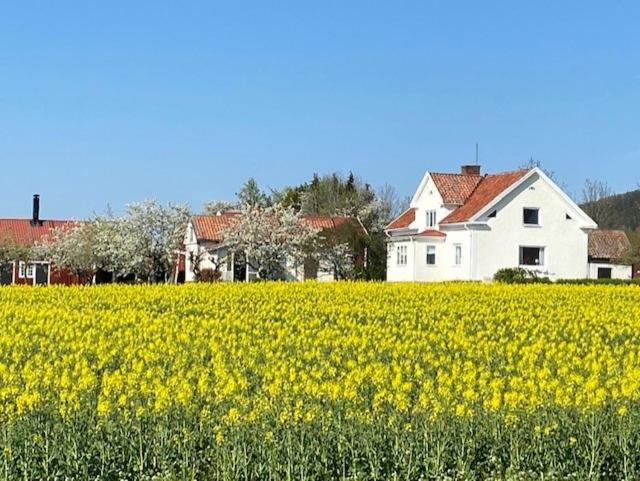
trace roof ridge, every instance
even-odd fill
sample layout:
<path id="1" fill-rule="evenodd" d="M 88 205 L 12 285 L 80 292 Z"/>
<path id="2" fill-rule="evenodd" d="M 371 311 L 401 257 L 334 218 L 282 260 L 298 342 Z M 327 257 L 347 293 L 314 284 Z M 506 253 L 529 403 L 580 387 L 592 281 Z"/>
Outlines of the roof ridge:
<path id="1" fill-rule="evenodd" d="M 485 175 L 479 174 L 466 174 L 450 172 L 436 172 L 430 171 L 429 174 L 432 175 L 448 175 L 452 176 L 469 177 L 482 177 Z"/>
<path id="2" fill-rule="evenodd" d="M 76 219 L 40 219 L 41 222 L 79 222 L 82 220 Z M 0 218 L 0 221 L 21 221 L 30 222 L 33 220 L 30 218 L 12 218 L 6 217 L 8 218 Z"/>
<path id="3" fill-rule="evenodd" d="M 516 173 L 521 172 L 528 172 L 534 169 L 526 168 L 519 168 L 515 169 L 493 173 L 477 174 L 467 174 L 451 172 L 441 172 L 429 171 L 429 175 L 443 175 L 465 177 L 479 177 L 483 178 L 488 176 L 507 175 Z"/>
<path id="4" fill-rule="evenodd" d="M 485 174 L 485 176 L 483 177 L 490 176 L 507 175 L 524 172 L 528 172 L 534 169 L 526 168 L 517 168 L 519 169 L 515 169 L 507 171 L 500 172 L 492 174 Z"/>

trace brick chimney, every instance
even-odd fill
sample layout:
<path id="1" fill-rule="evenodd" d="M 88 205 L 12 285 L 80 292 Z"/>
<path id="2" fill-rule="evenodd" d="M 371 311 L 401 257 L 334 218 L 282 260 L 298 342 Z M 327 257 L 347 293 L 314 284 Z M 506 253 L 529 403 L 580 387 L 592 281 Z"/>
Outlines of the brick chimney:
<path id="1" fill-rule="evenodd" d="M 461 174 L 464 175 L 480 175 L 481 171 L 480 165 L 462 165 L 461 168 Z"/>

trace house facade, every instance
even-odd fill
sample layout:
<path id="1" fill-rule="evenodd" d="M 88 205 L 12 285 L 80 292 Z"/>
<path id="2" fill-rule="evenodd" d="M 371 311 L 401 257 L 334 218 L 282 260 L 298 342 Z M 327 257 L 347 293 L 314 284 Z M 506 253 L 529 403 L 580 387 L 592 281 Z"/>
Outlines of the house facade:
<path id="1" fill-rule="evenodd" d="M 222 234 L 241 214 L 233 211 L 210 215 L 193 215 L 187 227 L 184 242 L 184 251 L 181 255 L 181 260 L 184 264 L 184 272 L 183 277 L 186 282 L 192 282 L 197 280 L 196 271 L 210 270 L 219 272 L 219 281 L 250 281 L 258 278 L 258 274 L 252 267 L 230 251 L 223 241 Z M 283 267 L 283 280 L 298 281 L 313 279 L 320 281 L 331 281 L 336 279 L 333 267 L 325 263 L 316 263 L 310 262 L 300 263 L 288 259 Z M 353 218 L 336 216 L 302 216 L 301 221 L 319 231 L 326 230 L 330 231 L 344 227 L 348 225 L 366 235 L 366 231 L 358 220 Z"/>
<path id="2" fill-rule="evenodd" d="M 68 285 L 77 284 L 81 282 L 77 277 L 67 270 L 56 267 L 53 263 L 46 259 L 31 259 L 27 261 L 16 259 L 11 261 L 0 264 L 0 285 L 18 284 L 23 285 L 40 285 L 59 284 Z M 34 194 L 32 215 L 31 219 L 0 219 L 0 243 L 5 242 L 28 248 L 30 248 L 46 239 L 55 230 L 70 225 L 75 221 L 59 220 L 41 220 L 39 214 L 39 196 Z"/>
<path id="3" fill-rule="evenodd" d="M 435 281 L 466 280 L 489 281 L 499 269 L 521 266 L 553 279 L 590 277 L 589 254 L 589 235 L 598 228 L 595 222 L 539 168 L 527 169 L 482 176 L 479 166 L 463 166 L 459 174 L 426 172 L 412 199 L 408 209 L 387 226 L 388 244 L 387 277 L 388 281 Z"/>

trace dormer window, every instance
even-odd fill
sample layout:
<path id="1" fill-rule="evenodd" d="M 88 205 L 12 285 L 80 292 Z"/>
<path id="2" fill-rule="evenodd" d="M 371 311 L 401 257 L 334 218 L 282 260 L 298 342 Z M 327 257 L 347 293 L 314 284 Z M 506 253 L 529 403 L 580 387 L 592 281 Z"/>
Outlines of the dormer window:
<path id="1" fill-rule="evenodd" d="M 523 223 L 526 225 L 539 225 L 539 208 L 523 208 Z"/>
<path id="2" fill-rule="evenodd" d="M 436 211 L 434 210 L 430 210 L 426 212 L 426 227 L 435 227 L 436 225 Z"/>

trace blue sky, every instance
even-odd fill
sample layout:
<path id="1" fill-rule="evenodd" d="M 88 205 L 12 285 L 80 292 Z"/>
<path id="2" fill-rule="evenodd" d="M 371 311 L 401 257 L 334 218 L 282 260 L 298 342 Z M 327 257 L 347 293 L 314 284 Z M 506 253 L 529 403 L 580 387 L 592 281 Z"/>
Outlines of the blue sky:
<path id="1" fill-rule="evenodd" d="M 0 8 L 0 217 L 29 216 L 31 193 L 42 193 L 42 214 L 48 218 L 82 217 L 110 205 L 118 210 L 127 202 L 149 198 L 188 202 L 197 211 L 206 200 L 231 199 L 247 176 L 255 176 L 261 185 L 277 188 L 307 180 L 314 172 L 353 171 L 375 186 L 389 182 L 404 196 L 412 193 L 425 170 L 456 171 L 461 163 L 475 161 L 475 142 L 480 142 L 480 160 L 485 171 L 513 169 L 533 155 L 577 193 L 586 177 L 605 180 L 617 191 L 634 189 L 640 178 L 640 2 L 446 2 L 442 1 L 202 2 L 3 2 Z"/>

